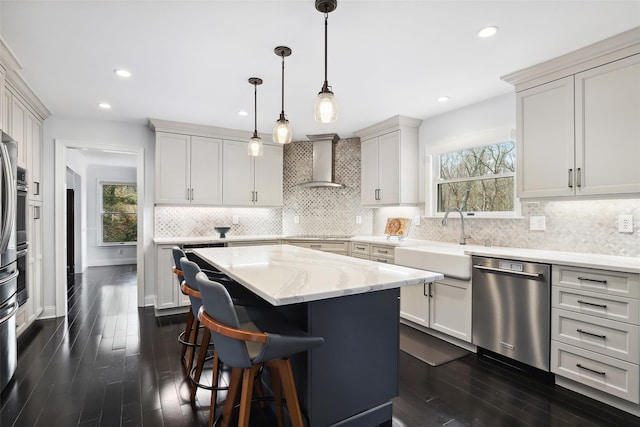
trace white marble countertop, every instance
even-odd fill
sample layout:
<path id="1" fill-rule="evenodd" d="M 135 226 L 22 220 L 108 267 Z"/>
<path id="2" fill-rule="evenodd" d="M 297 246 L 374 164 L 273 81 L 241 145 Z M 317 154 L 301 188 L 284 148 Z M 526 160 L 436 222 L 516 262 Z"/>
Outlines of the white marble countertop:
<path id="1" fill-rule="evenodd" d="M 221 247 L 194 249 L 196 254 L 273 305 L 284 305 L 389 289 L 435 281 L 444 279 L 442 274 L 355 258 L 289 245 L 269 245 L 265 246 Z"/>
<path id="2" fill-rule="evenodd" d="M 460 245 L 452 243 L 433 241 L 421 241 L 420 245 L 415 247 L 403 248 L 402 251 L 427 251 L 435 248 L 440 250 L 444 253 L 453 252 L 482 256 L 554 264 L 559 264 L 598 269 L 607 269 L 635 273 L 640 273 L 640 258 L 636 257 L 615 256 L 561 251 L 504 247 L 492 247 L 472 245 Z"/>
<path id="3" fill-rule="evenodd" d="M 242 235 L 236 236 L 228 234 L 226 238 L 221 238 L 212 236 L 194 237 L 166 237 L 154 238 L 153 240 L 155 244 L 198 244 L 219 243 L 266 240 L 279 240 L 283 239 L 283 235 Z"/>

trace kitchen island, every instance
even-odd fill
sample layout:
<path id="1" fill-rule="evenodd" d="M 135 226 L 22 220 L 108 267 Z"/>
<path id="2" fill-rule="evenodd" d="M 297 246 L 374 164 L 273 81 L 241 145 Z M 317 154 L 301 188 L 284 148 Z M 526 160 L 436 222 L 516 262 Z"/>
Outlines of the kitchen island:
<path id="1" fill-rule="evenodd" d="M 311 335 L 324 337 L 325 345 L 292 358 L 301 407 L 307 415 L 310 426 L 360 426 L 391 425 L 392 411 L 391 399 L 398 394 L 399 324 L 399 288 L 443 279 L 442 274 L 354 258 L 287 245 L 195 249 L 193 252 L 204 261 L 219 269 L 265 301 Z"/>

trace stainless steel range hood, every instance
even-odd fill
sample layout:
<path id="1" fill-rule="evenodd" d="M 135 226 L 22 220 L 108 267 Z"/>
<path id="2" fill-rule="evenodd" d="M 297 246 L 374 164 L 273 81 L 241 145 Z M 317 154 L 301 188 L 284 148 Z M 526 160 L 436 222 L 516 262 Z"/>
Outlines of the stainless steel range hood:
<path id="1" fill-rule="evenodd" d="M 344 188 L 345 184 L 336 183 L 334 179 L 335 166 L 334 157 L 335 144 L 339 139 L 338 134 L 320 134 L 318 135 L 307 135 L 313 146 L 313 164 L 312 181 L 299 184 L 298 187 L 307 188 Z"/>

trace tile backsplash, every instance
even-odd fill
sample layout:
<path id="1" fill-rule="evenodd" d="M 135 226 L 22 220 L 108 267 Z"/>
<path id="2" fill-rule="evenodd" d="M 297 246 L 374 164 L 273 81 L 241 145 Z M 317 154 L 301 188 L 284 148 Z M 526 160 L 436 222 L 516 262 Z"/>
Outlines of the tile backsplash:
<path id="1" fill-rule="evenodd" d="M 382 235 L 388 217 L 410 217 L 421 216 L 421 226 L 412 225 L 407 238 L 453 242 L 459 242 L 460 227 L 458 214 L 450 216 L 449 226 L 442 226 L 440 218 L 424 217 L 424 207 L 365 208 L 360 205 L 360 142 L 358 138 L 337 141 L 335 153 L 335 180 L 346 185 L 345 189 L 325 188 L 300 188 L 296 185 L 308 181 L 312 175 L 312 143 L 307 141 L 295 142 L 284 146 L 283 208 L 225 208 L 156 206 L 155 211 L 155 237 L 192 237 L 217 236 L 212 227 L 232 225 L 230 235 Z M 521 217 L 512 219 L 493 219 L 465 218 L 465 231 L 470 237 L 467 244 L 473 244 L 542 249 L 640 257 L 640 199 L 622 199 L 526 202 L 522 204 Z M 618 233 L 617 219 L 619 214 L 631 214 L 634 219 L 634 233 Z M 530 216 L 545 216 L 546 231 L 529 231 Z M 238 216 L 239 224 L 231 225 L 234 216 Z M 356 217 L 360 217 L 362 223 L 356 224 Z"/>

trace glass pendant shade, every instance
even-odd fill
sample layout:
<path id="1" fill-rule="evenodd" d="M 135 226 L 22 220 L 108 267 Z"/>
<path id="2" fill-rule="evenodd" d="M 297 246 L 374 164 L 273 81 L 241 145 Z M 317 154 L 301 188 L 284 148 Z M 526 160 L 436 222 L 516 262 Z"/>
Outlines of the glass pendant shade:
<path id="1" fill-rule="evenodd" d="M 315 103 L 314 112 L 315 120 L 322 123 L 332 123 L 337 120 L 338 112 L 338 108 L 337 101 L 332 91 L 323 91 L 319 93 Z"/>
<path id="2" fill-rule="evenodd" d="M 248 154 L 255 157 L 264 155 L 263 154 L 263 144 L 261 140 L 257 135 L 258 134 L 254 134 L 252 138 L 249 140 L 248 147 Z"/>
<path id="3" fill-rule="evenodd" d="M 292 132 L 291 127 L 288 120 L 282 117 L 278 120 L 277 120 L 273 130 L 273 141 L 282 144 L 287 144 L 291 142 L 292 138 Z"/>

